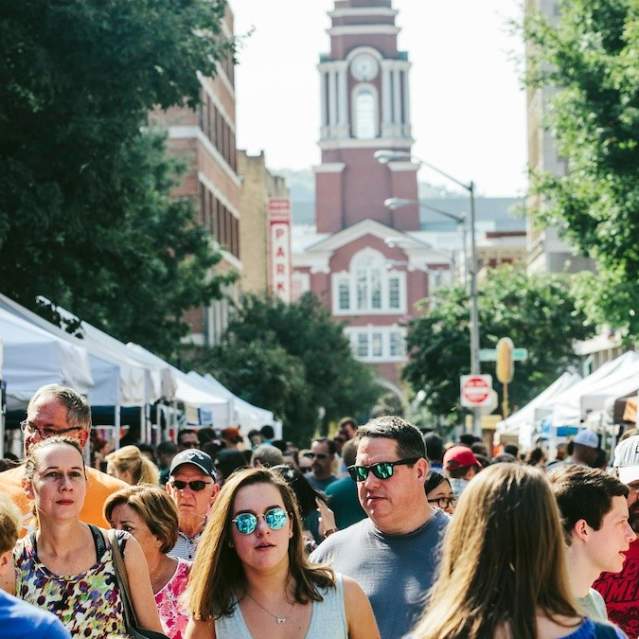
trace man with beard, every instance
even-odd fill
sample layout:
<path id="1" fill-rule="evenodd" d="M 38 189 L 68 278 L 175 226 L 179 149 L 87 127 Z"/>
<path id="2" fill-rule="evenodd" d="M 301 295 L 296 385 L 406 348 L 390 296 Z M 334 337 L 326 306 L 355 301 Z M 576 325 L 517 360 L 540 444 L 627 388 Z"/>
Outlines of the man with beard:
<path id="1" fill-rule="evenodd" d="M 639 538 L 630 544 L 622 571 L 618 573 L 604 573 L 593 585 L 603 597 L 607 608 L 609 619 L 616 624 L 630 637 L 639 637 Z M 624 440 L 616 447 L 614 455 L 614 466 L 620 481 L 628 487 L 629 491 L 627 499 L 631 526 L 635 532 L 639 532 L 639 435 Z"/>
<path id="2" fill-rule="evenodd" d="M 317 439 L 312 442 L 311 451 L 305 455 L 312 460 L 311 471 L 304 476 L 307 480 L 316 491 L 324 492 L 329 485 L 338 479 L 333 473 L 333 464 L 335 459 L 336 447 L 335 442 L 327 438 L 323 437 Z"/>

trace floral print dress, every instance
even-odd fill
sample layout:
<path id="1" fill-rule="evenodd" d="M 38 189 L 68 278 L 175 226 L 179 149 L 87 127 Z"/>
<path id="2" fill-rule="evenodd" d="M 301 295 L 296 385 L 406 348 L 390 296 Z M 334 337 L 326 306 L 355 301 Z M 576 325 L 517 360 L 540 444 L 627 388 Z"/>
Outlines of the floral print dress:
<path id="1" fill-rule="evenodd" d="M 23 600 L 35 606 L 46 610 L 56 615 L 74 638 L 83 639 L 104 639 L 111 636 L 126 635 L 121 598 L 117 584 L 110 545 L 108 546 L 96 564 L 81 574 L 68 576 L 60 576 L 53 573 L 39 561 L 32 536 L 29 535 L 19 541 L 14 551 L 14 556 L 16 571 L 16 595 Z"/>
<path id="2" fill-rule="evenodd" d="M 178 559 L 178 564 L 172 577 L 162 589 L 155 594 L 155 601 L 157 605 L 161 623 L 164 633 L 171 639 L 183 639 L 187 624 L 189 618 L 180 602 L 180 598 L 186 587 L 191 567 L 191 563 L 182 559 Z"/>

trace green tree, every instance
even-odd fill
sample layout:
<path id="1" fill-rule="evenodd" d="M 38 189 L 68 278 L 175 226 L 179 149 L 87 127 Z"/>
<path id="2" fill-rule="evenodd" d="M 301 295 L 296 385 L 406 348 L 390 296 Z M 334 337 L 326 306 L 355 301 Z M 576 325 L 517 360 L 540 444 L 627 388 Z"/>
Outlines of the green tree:
<path id="1" fill-rule="evenodd" d="M 511 337 L 516 347 L 528 348 L 528 360 L 515 364 L 515 375 L 509 391 L 511 405 L 520 407 L 545 388 L 569 366 L 578 360 L 573 350 L 573 341 L 589 337 L 592 333 L 583 313 L 576 308 L 567 280 L 559 276 L 528 276 L 524 271 L 509 267 L 492 270 L 479 289 L 479 308 L 482 348 L 494 348 L 501 337 Z M 423 316 L 411 322 L 407 339 L 410 358 L 403 375 L 416 392 L 422 389 L 425 393 L 424 406 L 431 414 L 442 416 L 452 422 L 459 419 L 461 412 L 459 401 L 459 376 L 469 373 L 469 323 L 468 296 L 463 287 L 457 286 L 437 292 L 431 306 Z M 493 375 L 495 389 L 501 393 L 501 385 L 496 381 L 494 363 L 484 362 L 481 372 Z"/>
<path id="2" fill-rule="evenodd" d="M 599 273 L 581 275 L 576 290 L 579 305 L 595 323 L 605 323 L 627 330 L 632 337 L 639 335 L 639 253 L 637 239 L 639 232 L 639 54 L 639 14 L 636 0 L 565 0 L 560 3 L 560 16 L 553 26 L 540 15 L 531 15 L 524 25 L 524 33 L 532 55 L 527 76 L 527 84 L 533 88 L 546 86 L 556 88 L 549 124 L 561 154 L 567 161 L 567 175 L 562 177 L 540 174 L 535 176 L 534 184 L 544 203 L 541 222 L 559 225 L 568 240 L 584 254 L 596 259 Z"/>
<path id="3" fill-rule="evenodd" d="M 222 0 L 158 0 L 69 2 L 65 0 L 25 0 L 0 6 L 0 280 L 3 293 L 46 315 L 47 308 L 37 307 L 36 296 L 43 296 L 121 338 L 132 339 L 169 356 L 188 329 L 182 320 L 184 310 L 218 296 L 222 281 L 209 275 L 218 258 L 205 234 L 194 227 L 191 205 L 168 197 L 176 176 L 176 164 L 164 156 L 164 139 L 144 129 L 150 109 L 197 103 L 200 89 L 196 71 L 213 76 L 218 60 L 232 53 L 232 43 L 225 42 L 219 27 L 225 4 Z"/>
<path id="4" fill-rule="evenodd" d="M 333 321 L 328 312 L 315 297 L 309 294 L 289 305 L 273 297 L 246 296 L 238 307 L 219 345 L 196 355 L 194 363 L 198 370 L 211 373 L 240 397 L 273 411 L 284 423 L 286 437 L 305 445 L 320 424 L 325 425 L 347 414 L 366 415 L 382 390 L 374 381 L 371 370 L 353 358 L 348 340 L 343 333 L 343 326 Z"/>

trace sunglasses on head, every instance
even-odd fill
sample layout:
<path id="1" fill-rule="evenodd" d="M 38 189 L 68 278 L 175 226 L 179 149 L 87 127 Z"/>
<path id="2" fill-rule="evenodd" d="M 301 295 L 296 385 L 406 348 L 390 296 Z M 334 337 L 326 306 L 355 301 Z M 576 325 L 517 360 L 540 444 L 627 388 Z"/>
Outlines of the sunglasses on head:
<path id="1" fill-rule="evenodd" d="M 231 520 L 234 524 L 238 532 L 243 535 L 250 535 L 256 530 L 258 522 L 258 518 L 263 518 L 267 526 L 273 530 L 280 530 L 285 526 L 288 518 L 287 512 L 282 507 L 275 507 L 269 509 L 259 516 L 249 512 L 241 513 Z"/>
<path id="2" fill-rule="evenodd" d="M 355 465 L 348 467 L 348 471 L 353 481 L 362 482 L 366 480 L 371 471 L 376 478 L 383 480 L 389 479 L 394 475 L 394 466 L 405 465 L 412 465 L 421 458 L 409 458 L 401 460 L 386 462 L 380 462 L 367 466 L 361 466 Z"/>
<path id="3" fill-rule="evenodd" d="M 192 491 L 198 492 L 204 489 L 208 485 L 212 483 L 207 481 L 199 480 L 188 481 L 188 482 L 180 480 L 172 480 L 171 485 L 178 490 L 184 490 L 188 486 Z"/>

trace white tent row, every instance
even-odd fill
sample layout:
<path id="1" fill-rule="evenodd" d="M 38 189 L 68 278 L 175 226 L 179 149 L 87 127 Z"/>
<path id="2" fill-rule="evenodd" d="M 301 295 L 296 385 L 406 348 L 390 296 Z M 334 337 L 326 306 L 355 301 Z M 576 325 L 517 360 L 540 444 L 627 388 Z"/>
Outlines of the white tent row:
<path id="1" fill-rule="evenodd" d="M 0 308 L 43 330 L 61 340 L 87 351 L 93 382 L 93 386 L 88 390 L 87 397 L 92 406 L 140 406 L 144 404 L 145 396 L 145 371 L 141 366 L 131 360 L 126 360 L 118 356 L 107 348 L 91 341 L 77 338 L 5 296 L 0 294 Z"/>
<path id="2" fill-rule="evenodd" d="M 553 400 L 547 408 L 552 410 L 551 422 L 553 426 L 572 425 L 578 425 L 590 413 L 594 411 L 603 411 L 609 401 L 635 393 L 639 388 L 639 354 L 635 352 L 628 352 L 613 360 L 608 362 L 584 379 L 565 391 Z"/>
<path id="3" fill-rule="evenodd" d="M 273 425 L 279 433 L 276 437 L 281 437 L 281 428 L 277 428 L 279 424 L 275 419 L 272 412 L 255 406 L 244 400 L 236 396 L 212 376 L 209 373 L 203 376 L 194 371 L 188 373 L 189 379 L 203 389 L 207 389 L 226 398 L 229 402 L 230 406 L 231 423 L 239 426 L 243 435 L 247 435 L 250 430 L 260 428 L 266 424 Z"/>
<path id="4" fill-rule="evenodd" d="M 72 387 L 81 393 L 87 394 L 94 384 L 86 349 L 72 344 L 0 308 L 0 337 L 3 343 L 2 379 L 7 383 L 7 406 L 9 410 L 25 408 L 30 398 L 40 386 L 53 383 L 63 384 Z"/>
<path id="5" fill-rule="evenodd" d="M 565 391 L 574 386 L 583 379 L 576 373 L 564 372 L 558 379 L 521 409 L 497 424 L 496 431 L 498 435 L 517 436 L 519 444 L 522 448 L 527 449 L 532 447 L 536 427 L 548 412 L 547 406 Z"/>

